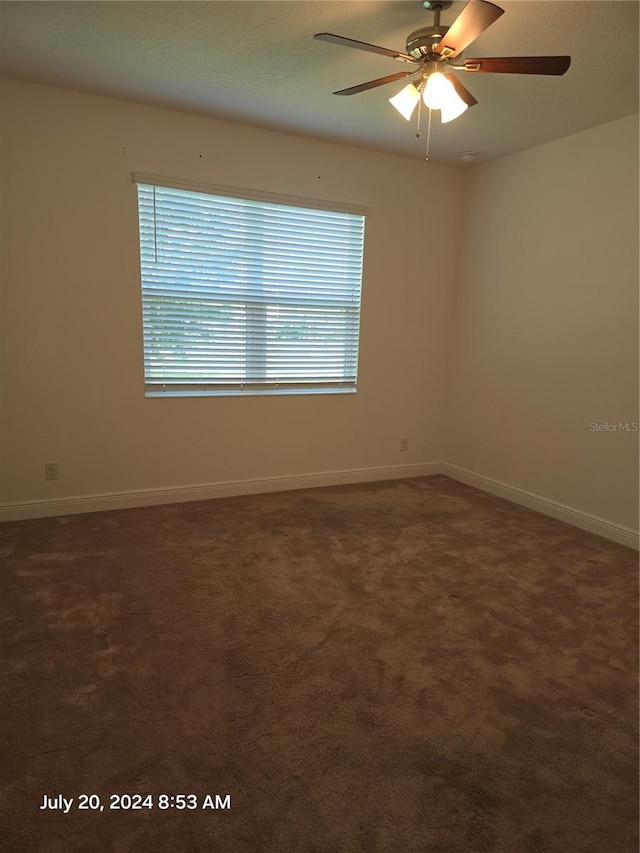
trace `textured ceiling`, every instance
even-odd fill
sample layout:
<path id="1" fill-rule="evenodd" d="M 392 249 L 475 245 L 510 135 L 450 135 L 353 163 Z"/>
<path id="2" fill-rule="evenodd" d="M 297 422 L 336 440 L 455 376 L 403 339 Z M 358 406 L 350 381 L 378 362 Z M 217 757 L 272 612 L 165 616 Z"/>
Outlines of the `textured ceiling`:
<path id="1" fill-rule="evenodd" d="M 7 76 L 193 112 L 423 159 L 426 133 L 416 141 L 414 122 L 406 123 L 386 101 L 403 86 L 402 82 L 350 97 L 335 97 L 332 91 L 408 68 L 393 59 L 312 40 L 313 33 L 326 31 L 404 51 L 407 33 L 433 23 L 433 14 L 423 10 L 419 0 L 319 0 L 188 2 L 48 2 L 0 2 L 2 71 Z M 461 152 L 478 152 L 477 162 L 490 160 L 638 112 L 638 3 L 613 0 L 503 0 L 504 15 L 470 46 L 461 57 L 571 54 L 572 66 L 563 77 L 463 74 L 463 81 L 480 103 L 446 126 L 434 119 L 431 136 L 431 161 L 461 166 Z M 466 4 L 458 2 L 442 14 L 442 25 L 449 26 Z"/>

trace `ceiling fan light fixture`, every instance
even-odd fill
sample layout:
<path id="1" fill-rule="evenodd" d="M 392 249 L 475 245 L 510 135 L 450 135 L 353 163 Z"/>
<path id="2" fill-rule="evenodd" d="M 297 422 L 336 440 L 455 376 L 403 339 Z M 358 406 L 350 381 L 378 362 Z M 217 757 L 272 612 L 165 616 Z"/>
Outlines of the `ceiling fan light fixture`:
<path id="1" fill-rule="evenodd" d="M 412 82 L 406 86 L 396 95 L 388 100 L 396 110 L 408 121 L 410 120 L 417 104 L 420 99 L 420 92 Z"/>
<path id="2" fill-rule="evenodd" d="M 432 109 L 441 109 L 442 105 L 450 96 L 451 92 L 455 93 L 451 84 L 441 72 L 436 71 L 430 74 L 427 80 L 423 93 L 423 100 L 426 106 Z"/>
<path id="3" fill-rule="evenodd" d="M 441 110 L 441 123 L 448 123 L 461 115 L 468 109 L 468 105 L 458 94 L 454 86 L 444 73 L 436 71 L 428 77 L 423 94 L 423 100 L 428 108 Z"/>
<path id="4" fill-rule="evenodd" d="M 503 14 L 504 10 L 488 0 L 469 0 L 449 28 L 440 25 L 441 12 L 452 6 L 453 0 L 422 0 L 423 7 L 434 14 L 434 26 L 420 28 L 408 34 L 406 42 L 406 53 L 330 33 L 316 33 L 313 38 L 388 57 L 412 65 L 414 70 L 399 72 L 334 92 L 335 96 L 352 95 L 412 77 L 414 81 L 388 100 L 408 122 L 423 99 L 429 111 L 429 129 L 427 133 L 427 161 L 432 110 L 441 110 L 441 123 L 449 123 L 479 102 L 452 71 L 481 73 L 546 75 L 561 76 L 568 70 L 571 64 L 571 56 L 546 56 L 486 57 L 475 59 L 460 59 L 468 46 Z M 416 138 L 420 138 L 420 111 L 419 107 Z"/>
<path id="5" fill-rule="evenodd" d="M 448 99 L 441 107 L 441 123 L 447 123 L 459 117 L 468 109 L 468 105 L 454 92 L 455 98 Z"/>

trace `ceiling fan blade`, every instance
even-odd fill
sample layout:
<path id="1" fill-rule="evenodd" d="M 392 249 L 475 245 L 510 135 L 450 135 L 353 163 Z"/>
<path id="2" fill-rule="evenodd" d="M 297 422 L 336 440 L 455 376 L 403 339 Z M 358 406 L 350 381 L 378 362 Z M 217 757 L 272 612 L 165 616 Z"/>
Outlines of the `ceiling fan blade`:
<path id="1" fill-rule="evenodd" d="M 450 74 L 446 77 L 452 84 L 459 97 L 470 107 L 478 103 L 477 99 L 472 95 L 455 75 Z"/>
<path id="2" fill-rule="evenodd" d="M 349 47 L 386 56 L 405 62 L 415 63 L 415 59 L 406 53 L 394 51 L 390 49 L 359 41 L 330 33 L 318 33 L 314 35 L 314 39 Z"/>
<path id="3" fill-rule="evenodd" d="M 394 82 L 400 79 L 410 76 L 416 72 L 413 71 L 406 72 L 400 72 L 370 81 L 358 85 L 334 92 L 333 95 L 352 95 Z"/>
<path id="4" fill-rule="evenodd" d="M 464 69 L 471 72 L 490 73 L 536 74 L 561 76 L 570 68 L 571 56 L 536 56 L 534 57 L 508 57 L 486 58 L 470 58 L 464 60 Z"/>
<path id="5" fill-rule="evenodd" d="M 461 52 L 504 13 L 503 9 L 491 3 L 480 0 L 470 0 L 435 48 L 436 52 L 448 57 L 455 57 Z"/>

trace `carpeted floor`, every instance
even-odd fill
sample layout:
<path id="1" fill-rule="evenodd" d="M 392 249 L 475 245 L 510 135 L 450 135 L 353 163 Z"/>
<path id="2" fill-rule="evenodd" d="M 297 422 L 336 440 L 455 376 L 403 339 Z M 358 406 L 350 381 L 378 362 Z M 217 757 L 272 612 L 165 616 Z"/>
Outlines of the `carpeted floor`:
<path id="1" fill-rule="evenodd" d="M 0 715 L 5 742 L 1 766 L 2 851 L 152 851 L 156 853 L 558 853 L 636 853 L 638 809 L 637 651 L 638 559 L 632 551 L 440 476 L 11 523 L 0 527 L 3 564 L 2 621 L 5 660 Z M 68 812 L 39 807 L 61 795 L 72 802 Z"/>

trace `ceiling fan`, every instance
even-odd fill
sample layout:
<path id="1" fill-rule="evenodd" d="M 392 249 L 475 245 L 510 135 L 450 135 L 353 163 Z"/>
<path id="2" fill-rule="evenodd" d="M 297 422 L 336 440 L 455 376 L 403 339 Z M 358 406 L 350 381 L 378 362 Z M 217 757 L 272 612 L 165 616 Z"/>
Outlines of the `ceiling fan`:
<path id="1" fill-rule="evenodd" d="M 434 13 L 434 25 L 418 29 L 407 36 L 405 53 L 330 33 L 316 33 L 315 39 L 390 57 L 416 67 L 334 92 L 335 95 L 353 95 L 410 77 L 414 79 L 401 91 L 389 101 L 409 121 L 421 99 L 429 109 L 440 109 L 442 123 L 453 120 L 478 102 L 453 72 L 562 75 L 569 69 L 571 56 L 547 56 L 468 58 L 457 64 L 453 61 L 482 33 L 504 13 L 503 9 L 485 0 L 470 0 L 450 27 L 440 27 L 441 12 L 452 6 L 452 0 L 424 0 L 421 6 Z"/>

